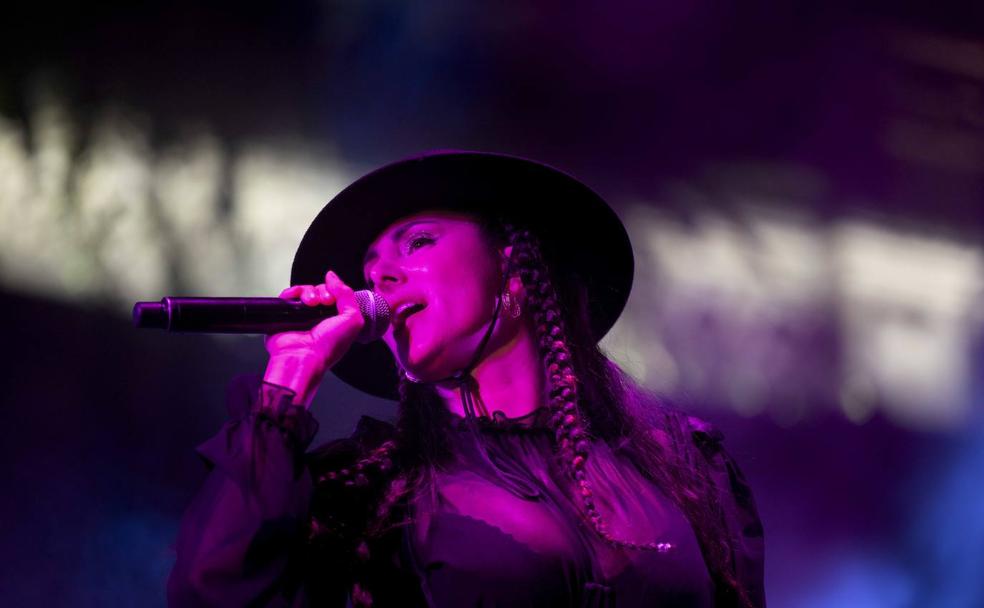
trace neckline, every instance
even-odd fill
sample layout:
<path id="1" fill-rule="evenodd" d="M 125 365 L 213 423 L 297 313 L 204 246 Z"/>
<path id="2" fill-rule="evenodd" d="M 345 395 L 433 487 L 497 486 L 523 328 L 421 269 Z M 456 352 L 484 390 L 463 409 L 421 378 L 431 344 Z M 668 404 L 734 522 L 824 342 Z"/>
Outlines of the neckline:
<path id="1" fill-rule="evenodd" d="M 531 432 L 545 430 L 549 430 L 548 424 L 550 417 L 549 409 L 545 406 L 541 406 L 523 415 L 510 417 L 500 410 L 494 410 L 490 416 L 479 416 L 474 419 L 477 427 L 481 430 Z M 469 419 L 453 413 L 453 427 L 460 429 L 469 429 Z"/>

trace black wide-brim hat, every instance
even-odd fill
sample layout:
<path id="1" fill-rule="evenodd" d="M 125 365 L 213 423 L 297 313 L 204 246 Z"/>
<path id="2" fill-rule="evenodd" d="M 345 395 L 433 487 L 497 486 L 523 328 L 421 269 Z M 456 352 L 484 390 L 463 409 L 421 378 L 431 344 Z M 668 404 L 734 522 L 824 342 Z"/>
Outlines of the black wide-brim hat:
<path id="1" fill-rule="evenodd" d="M 293 262 L 290 284 L 321 284 L 329 268 L 356 290 L 364 284 L 362 261 L 369 246 L 385 228 L 404 217 L 427 210 L 456 211 L 497 218 L 531 230 L 541 242 L 542 253 L 556 280 L 568 282 L 586 290 L 592 335 L 599 341 L 615 323 L 626 303 L 632 286 L 634 263 L 630 241 L 620 219 L 606 202 L 590 188 L 567 173 L 541 163 L 509 155 L 466 151 L 432 151 L 390 164 L 365 175 L 341 191 L 321 210 L 301 240 Z M 379 340 L 366 344 L 355 343 L 331 371 L 349 385 L 376 396 L 398 401 L 396 365 L 387 346 Z"/>

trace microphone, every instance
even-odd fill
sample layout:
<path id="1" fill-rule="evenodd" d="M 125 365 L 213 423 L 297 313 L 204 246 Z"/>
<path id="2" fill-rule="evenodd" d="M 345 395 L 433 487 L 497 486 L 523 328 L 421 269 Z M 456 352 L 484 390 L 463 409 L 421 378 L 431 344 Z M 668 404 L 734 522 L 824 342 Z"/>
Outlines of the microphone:
<path id="1" fill-rule="evenodd" d="M 165 297 L 159 302 L 136 302 L 133 311 L 134 326 L 138 328 L 154 328 L 177 332 L 188 332 L 242 334 L 271 334 L 287 331 L 298 331 L 310 329 L 326 318 L 337 315 L 337 306 L 310 307 L 298 301 L 290 301 L 277 298 L 238 298 L 234 297 L 196 298 Z M 374 291 L 360 290 L 354 293 L 365 324 L 357 340 L 364 343 L 380 338 L 389 326 L 392 312 L 385 300 Z"/>

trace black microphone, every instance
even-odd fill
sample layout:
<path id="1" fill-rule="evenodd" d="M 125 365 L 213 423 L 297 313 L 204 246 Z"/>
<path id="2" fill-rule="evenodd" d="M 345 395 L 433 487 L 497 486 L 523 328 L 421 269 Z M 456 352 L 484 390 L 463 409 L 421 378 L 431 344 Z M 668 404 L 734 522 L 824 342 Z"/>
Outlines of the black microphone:
<path id="1" fill-rule="evenodd" d="M 287 331 L 309 330 L 322 320 L 337 314 L 337 306 L 308 306 L 299 301 L 290 301 L 277 298 L 242 298 L 230 297 L 208 298 L 187 298 L 165 297 L 159 302 L 136 302 L 133 311 L 134 326 L 138 328 L 155 328 L 178 332 L 192 332 L 238 334 L 271 334 Z M 391 312 L 385 300 L 375 292 L 367 290 L 353 292 L 366 322 L 357 340 L 364 343 L 380 338 L 385 332 L 390 322 Z"/>

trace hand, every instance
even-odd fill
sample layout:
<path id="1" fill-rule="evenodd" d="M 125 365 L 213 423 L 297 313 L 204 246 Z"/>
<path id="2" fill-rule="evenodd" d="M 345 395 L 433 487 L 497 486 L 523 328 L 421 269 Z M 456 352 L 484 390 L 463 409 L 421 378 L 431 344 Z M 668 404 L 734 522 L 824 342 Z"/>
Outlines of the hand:
<path id="1" fill-rule="evenodd" d="M 299 285 L 290 287 L 278 294 L 281 299 L 300 299 L 306 306 L 336 306 L 339 314 L 325 319 L 309 330 L 284 332 L 265 337 L 265 345 L 270 358 L 263 380 L 292 389 L 296 394 L 295 403 L 309 405 L 325 372 L 341 359 L 361 332 L 365 321 L 360 311 L 352 289 L 330 270 L 325 277 L 325 283 L 317 285 Z"/>

